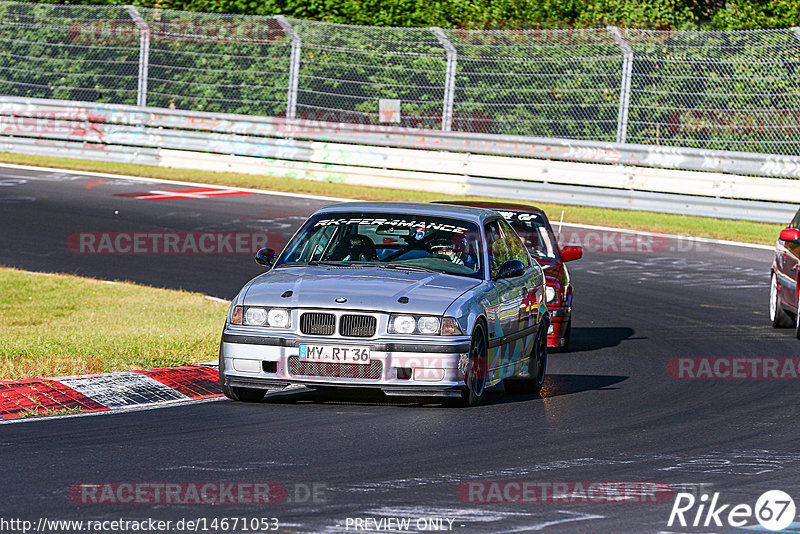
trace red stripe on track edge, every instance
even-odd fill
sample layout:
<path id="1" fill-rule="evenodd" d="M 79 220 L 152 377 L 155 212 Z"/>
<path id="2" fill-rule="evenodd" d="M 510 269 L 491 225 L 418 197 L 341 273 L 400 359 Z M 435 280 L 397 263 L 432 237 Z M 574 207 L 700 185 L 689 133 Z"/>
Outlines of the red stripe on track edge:
<path id="1" fill-rule="evenodd" d="M 219 374 L 216 367 L 202 366 L 185 366 L 183 367 L 159 368 L 144 370 L 132 371 L 148 376 L 193 399 L 213 398 L 223 394 L 219 382 Z"/>
<path id="2" fill-rule="evenodd" d="M 56 380 L 40 379 L 28 379 L 15 381 L 0 381 L 0 417 L 10 419 L 27 415 L 55 415 L 69 411 L 75 413 L 105 411 L 110 409 L 83 395 Z"/>

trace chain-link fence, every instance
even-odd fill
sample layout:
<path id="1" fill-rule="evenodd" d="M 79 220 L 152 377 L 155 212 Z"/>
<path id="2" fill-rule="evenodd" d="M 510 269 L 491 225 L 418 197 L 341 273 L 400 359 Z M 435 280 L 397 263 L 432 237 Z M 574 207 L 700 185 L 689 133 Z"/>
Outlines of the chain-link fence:
<path id="1" fill-rule="evenodd" d="M 361 124 L 622 142 L 800 155 L 800 29 L 760 31 L 688 32 L 602 28 L 596 29 L 497 31 L 359 27 L 273 17 L 206 14 L 116 6 L 75 6 L 0 2 L 0 95 L 116 103 Z"/>

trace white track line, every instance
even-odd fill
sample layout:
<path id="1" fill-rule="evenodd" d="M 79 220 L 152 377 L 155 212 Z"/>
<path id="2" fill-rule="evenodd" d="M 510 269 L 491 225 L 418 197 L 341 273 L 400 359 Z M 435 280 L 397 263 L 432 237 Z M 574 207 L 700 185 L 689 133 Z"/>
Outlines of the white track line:
<path id="1" fill-rule="evenodd" d="M 279 196 L 339 202 L 353 201 L 358 199 L 325 196 L 297 193 L 279 192 L 260 189 L 244 188 L 214 184 L 141 177 L 130 175 L 84 171 L 35 166 L 0 163 L 0 168 L 5 168 L 46 172 L 51 172 L 103 178 L 126 179 L 150 183 L 184 185 L 194 187 L 218 187 L 231 190 L 271 196 Z M 667 234 L 619 228 L 607 227 L 563 222 L 564 226 L 603 231 L 627 233 L 677 239 L 692 240 L 704 243 L 768 250 L 774 250 L 774 246 L 697 237 L 674 234 Z M 551 224 L 557 224 L 552 221 Z"/>
<path id="2" fill-rule="evenodd" d="M 245 188 L 208 183 L 201 183 L 185 181 L 169 180 L 120 174 L 106 173 L 101 173 L 89 171 L 79 171 L 48 167 L 42 167 L 23 165 L 0 163 L 0 168 L 8 168 L 24 170 L 54 172 L 69 174 L 102 178 L 125 179 L 149 183 L 185 185 L 195 187 L 217 187 L 225 189 L 265 195 L 333 201 L 341 202 L 356 200 L 352 199 L 297 193 L 270 191 L 259 189 Z"/>
<path id="3" fill-rule="evenodd" d="M 563 226 L 619 233 L 626 233 L 676 239 L 706 243 L 751 248 L 766 250 L 774 250 L 775 246 L 757 244 L 699 237 L 671 234 L 657 233 L 638 230 L 588 225 L 564 222 Z M 551 221 L 551 225 L 555 225 L 559 224 Z"/>

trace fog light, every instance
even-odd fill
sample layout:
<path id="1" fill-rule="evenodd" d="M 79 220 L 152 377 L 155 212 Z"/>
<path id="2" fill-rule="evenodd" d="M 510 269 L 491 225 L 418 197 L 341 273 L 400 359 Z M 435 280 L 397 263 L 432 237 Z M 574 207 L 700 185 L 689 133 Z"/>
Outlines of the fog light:
<path id="1" fill-rule="evenodd" d="M 430 368 L 414 368 L 413 376 L 414 380 L 419 381 L 430 381 L 434 382 L 443 380 L 445 373 L 444 369 Z"/>
<path id="2" fill-rule="evenodd" d="M 260 370 L 260 365 L 258 361 L 254 360 L 237 359 L 233 359 L 233 369 L 240 372 L 254 373 L 258 373 Z"/>

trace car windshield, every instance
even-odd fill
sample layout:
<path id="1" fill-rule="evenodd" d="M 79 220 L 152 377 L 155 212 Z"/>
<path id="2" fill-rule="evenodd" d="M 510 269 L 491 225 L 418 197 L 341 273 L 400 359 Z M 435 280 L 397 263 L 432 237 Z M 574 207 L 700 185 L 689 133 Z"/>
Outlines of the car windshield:
<path id="1" fill-rule="evenodd" d="M 303 227 L 278 260 L 275 267 L 326 264 L 349 266 L 373 266 L 385 268 L 437 272 L 455 275 L 483 278 L 483 270 L 480 233 L 476 224 L 467 221 L 436 216 L 377 213 L 345 212 L 322 214 L 312 217 Z"/>
<path id="2" fill-rule="evenodd" d="M 521 211 L 511 211 L 499 209 L 497 211 L 504 217 L 519 235 L 528 250 L 534 257 L 541 258 L 556 259 L 555 244 L 555 239 L 549 226 L 544 218 L 541 214 Z"/>

